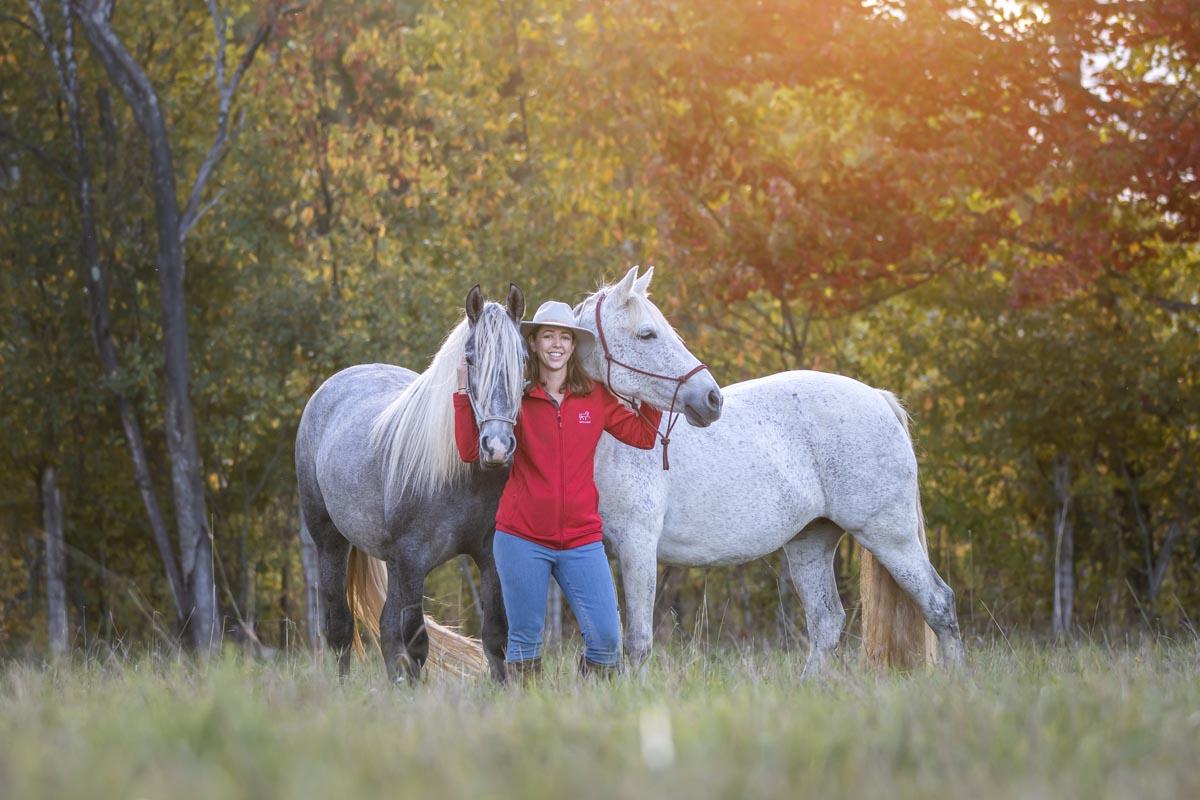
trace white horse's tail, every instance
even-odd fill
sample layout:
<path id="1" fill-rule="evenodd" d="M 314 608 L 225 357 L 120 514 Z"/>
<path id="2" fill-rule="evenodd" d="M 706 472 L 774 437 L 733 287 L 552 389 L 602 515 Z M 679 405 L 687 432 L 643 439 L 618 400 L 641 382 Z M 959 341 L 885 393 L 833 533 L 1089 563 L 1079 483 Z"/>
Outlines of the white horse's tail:
<path id="1" fill-rule="evenodd" d="M 380 619 L 386 598 L 387 572 L 385 563 L 351 546 L 347 567 L 347 600 L 353 617 L 365 626 L 372 646 L 378 649 L 380 638 Z M 429 651 L 425 668 L 457 677 L 480 675 L 488 670 L 488 664 L 480 640 L 465 636 L 425 615 L 424 622 L 429 639 Z M 355 652 L 365 657 L 366 649 L 355 624 L 352 642 Z"/>
<path id="2" fill-rule="evenodd" d="M 861 548 L 860 595 L 862 614 L 862 646 L 861 657 L 864 663 L 881 667 L 894 667 L 909 669 L 926 664 L 936 663 L 937 653 L 936 636 L 925 622 L 918 606 L 866 549 Z M 909 437 L 909 416 L 892 392 L 879 390 Z M 918 488 L 916 498 L 917 533 L 923 549 L 927 550 L 924 516 Z"/>

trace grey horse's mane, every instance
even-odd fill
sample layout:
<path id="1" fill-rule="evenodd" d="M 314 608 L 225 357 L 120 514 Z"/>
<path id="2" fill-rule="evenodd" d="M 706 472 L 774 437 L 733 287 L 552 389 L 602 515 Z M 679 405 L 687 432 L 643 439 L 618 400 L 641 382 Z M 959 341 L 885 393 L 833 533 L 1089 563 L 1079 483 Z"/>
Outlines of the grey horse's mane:
<path id="1" fill-rule="evenodd" d="M 464 481 L 471 468 L 461 460 L 455 444 L 452 393 L 457 389 L 457 369 L 463 358 L 471 329 L 465 317 L 447 336 L 427 369 L 402 390 L 375 419 L 371 431 L 371 442 L 381 453 L 385 503 L 404 494 L 426 497 Z M 514 409 L 519 406 L 523 377 L 524 343 L 503 306 L 490 301 L 484 307 L 476 324 L 475 370 L 477 398 L 491 398 L 498 383 L 503 382 Z"/>

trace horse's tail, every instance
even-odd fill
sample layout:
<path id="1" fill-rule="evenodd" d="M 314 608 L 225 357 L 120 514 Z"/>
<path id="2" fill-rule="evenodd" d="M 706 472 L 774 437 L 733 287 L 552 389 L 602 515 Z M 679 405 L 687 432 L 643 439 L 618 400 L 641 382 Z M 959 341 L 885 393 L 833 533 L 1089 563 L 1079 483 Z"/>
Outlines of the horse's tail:
<path id="1" fill-rule="evenodd" d="M 380 620 L 385 602 L 388 577 L 385 563 L 351 546 L 347 566 L 347 600 L 352 614 L 365 628 L 372 647 L 378 648 L 380 641 Z M 480 640 L 465 636 L 425 615 L 424 623 L 429 639 L 429 650 L 426 666 L 435 671 L 463 677 L 487 672 L 488 664 Z M 355 653 L 365 657 L 366 649 L 355 624 L 352 642 Z"/>
<path id="2" fill-rule="evenodd" d="M 862 659 L 865 663 L 881 667 L 890 666 L 906 669 L 936 662 L 936 636 L 926 624 L 918 606 L 866 549 L 861 548 L 860 591 L 862 614 Z M 879 390 L 901 424 L 911 444 L 908 415 L 892 392 Z M 918 535 L 922 548 L 927 551 L 925 524 L 918 486 L 915 496 Z"/>

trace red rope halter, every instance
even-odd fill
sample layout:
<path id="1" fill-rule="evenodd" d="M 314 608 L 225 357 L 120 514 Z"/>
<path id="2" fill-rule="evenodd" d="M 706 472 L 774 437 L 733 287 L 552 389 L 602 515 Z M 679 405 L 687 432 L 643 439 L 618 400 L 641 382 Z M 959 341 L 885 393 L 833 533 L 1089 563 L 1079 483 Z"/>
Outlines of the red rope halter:
<path id="1" fill-rule="evenodd" d="M 679 390 L 692 376 L 708 368 L 706 364 L 700 363 L 684 375 L 677 377 L 647 371 L 620 361 L 612 355 L 607 344 L 601 317 L 601 308 L 607 294 L 600 294 L 595 307 L 595 319 L 598 337 L 606 363 L 606 384 L 613 393 L 633 406 L 635 401 L 617 393 L 611 381 L 611 371 L 614 363 L 631 371 L 653 378 L 674 382 L 675 386 L 670 407 L 667 413 L 668 421 L 665 432 L 659 435 L 663 445 L 663 470 L 669 470 L 668 450 L 671 432 L 678 418 L 674 411 Z"/>

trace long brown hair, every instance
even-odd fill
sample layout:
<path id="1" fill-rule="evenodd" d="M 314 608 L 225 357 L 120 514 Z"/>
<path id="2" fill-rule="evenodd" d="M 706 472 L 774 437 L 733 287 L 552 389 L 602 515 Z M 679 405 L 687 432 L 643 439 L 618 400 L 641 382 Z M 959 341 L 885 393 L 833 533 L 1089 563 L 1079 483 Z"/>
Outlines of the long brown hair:
<path id="1" fill-rule="evenodd" d="M 594 383 L 583 369 L 577 357 L 577 350 L 573 350 L 572 354 L 567 363 L 565 387 L 572 395 L 583 396 L 590 394 L 594 387 Z M 538 326 L 526 337 L 529 350 L 529 356 L 526 360 L 524 377 L 527 384 L 526 388 L 527 392 L 536 386 L 541 384 L 540 369 L 540 362 L 536 354 L 535 341 L 542 328 L 548 326 Z M 578 347 L 578 336 L 572 331 L 572 342 Z"/>

